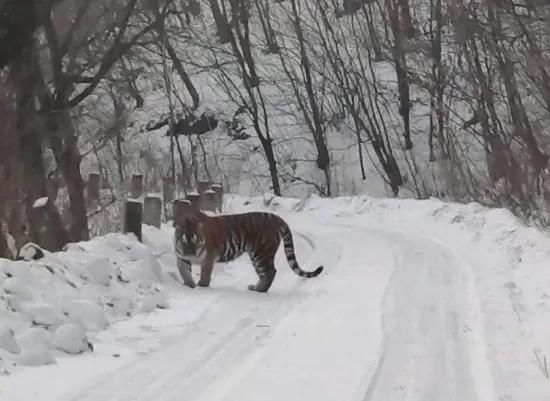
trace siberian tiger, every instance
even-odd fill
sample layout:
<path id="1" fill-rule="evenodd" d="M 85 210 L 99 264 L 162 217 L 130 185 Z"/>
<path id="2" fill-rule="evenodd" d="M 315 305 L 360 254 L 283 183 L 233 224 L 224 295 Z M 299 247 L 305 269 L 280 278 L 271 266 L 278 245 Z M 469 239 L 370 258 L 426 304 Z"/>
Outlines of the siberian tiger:
<path id="1" fill-rule="evenodd" d="M 196 263 L 201 265 L 200 279 L 197 285 L 205 287 L 209 286 L 214 262 L 230 262 L 244 253 L 249 255 L 259 279 L 257 283 L 248 285 L 249 290 L 261 292 L 268 292 L 276 274 L 276 269 L 274 265 L 274 258 L 282 239 L 287 260 L 291 268 L 298 276 L 308 278 L 318 276 L 324 268 L 320 266 L 312 272 L 303 271 L 296 261 L 292 236 L 290 229 L 284 220 L 275 214 L 256 212 L 228 215 L 210 216 L 200 212 L 193 212 L 189 215 L 177 218 L 174 223 L 175 231 L 175 250 L 177 258 L 178 269 L 186 285 L 192 288 L 196 286 L 191 274 L 191 264 Z"/>

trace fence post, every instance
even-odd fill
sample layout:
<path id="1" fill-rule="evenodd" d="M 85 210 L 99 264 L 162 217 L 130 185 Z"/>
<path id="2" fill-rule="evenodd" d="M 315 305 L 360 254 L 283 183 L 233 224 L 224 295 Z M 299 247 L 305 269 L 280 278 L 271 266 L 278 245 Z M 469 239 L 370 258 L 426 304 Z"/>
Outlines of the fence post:
<path id="1" fill-rule="evenodd" d="M 197 190 L 200 196 L 202 202 L 204 199 L 205 192 L 210 188 L 210 182 L 208 181 L 197 181 Z"/>
<path id="2" fill-rule="evenodd" d="M 161 223 L 162 205 L 162 201 L 159 196 L 147 195 L 144 200 L 144 214 L 143 221 L 145 224 L 152 225 L 160 229 Z"/>
<path id="3" fill-rule="evenodd" d="M 215 183 L 217 184 L 212 184 L 212 189 L 215 193 L 215 208 L 218 212 L 222 213 L 223 203 L 223 185 L 220 183 Z"/>
<path id="4" fill-rule="evenodd" d="M 142 241 L 142 227 L 143 207 L 142 203 L 136 200 L 127 200 L 125 204 L 124 220 L 124 224 L 123 233 L 133 233 L 137 237 L 139 241 Z"/>
<path id="5" fill-rule="evenodd" d="M 176 199 L 173 203 L 173 209 L 174 223 L 181 221 L 184 217 L 189 215 L 193 211 L 193 207 L 190 201 L 186 199 Z"/>
<path id="6" fill-rule="evenodd" d="M 140 198 L 143 193 L 143 177 L 141 174 L 137 174 L 132 176 L 131 183 L 131 198 L 136 199 Z"/>
<path id="7" fill-rule="evenodd" d="M 186 198 L 190 203 L 191 206 L 194 211 L 198 211 L 202 209 L 202 200 L 199 194 L 195 193 L 188 193 Z"/>
<path id="8" fill-rule="evenodd" d="M 203 209 L 205 210 L 214 212 L 216 208 L 216 193 L 212 190 L 208 189 L 205 193 L 204 197 L 204 201 L 202 205 Z"/>

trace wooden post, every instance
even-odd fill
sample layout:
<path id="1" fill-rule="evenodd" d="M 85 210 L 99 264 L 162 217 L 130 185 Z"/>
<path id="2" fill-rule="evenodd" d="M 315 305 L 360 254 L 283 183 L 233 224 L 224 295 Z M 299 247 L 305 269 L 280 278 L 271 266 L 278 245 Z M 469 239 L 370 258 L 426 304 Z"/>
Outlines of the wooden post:
<path id="1" fill-rule="evenodd" d="M 188 193 L 187 198 L 186 198 L 190 203 L 193 210 L 198 211 L 202 209 L 202 203 L 201 198 L 199 194 L 195 192 L 191 192 L 193 193 Z"/>
<path id="2" fill-rule="evenodd" d="M 222 213 L 223 203 L 223 185 L 220 183 L 215 183 L 217 184 L 212 184 L 212 189 L 215 193 L 215 208 L 218 212 Z"/>
<path id="3" fill-rule="evenodd" d="M 204 198 L 204 202 L 202 204 L 202 208 L 205 210 L 214 212 L 216 208 L 216 192 L 210 189 L 205 192 Z"/>
<path id="4" fill-rule="evenodd" d="M 174 223 L 178 223 L 177 222 L 182 220 L 185 216 L 187 216 L 193 211 L 193 207 L 190 201 L 186 199 L 178 199 L 173 202 L 173 209 Z"/>
<path id="5" fill-rule="evenodd" d="M 124 220 L 124 224 L 123 233 L 134 233 L 140 242 L 142 239 L 142 224 L 143 206 L 141 202 L 134 200 L 127 200 L 125 206 Z"/>
<path id="6" fill-rule="evenodd" d="M 200 196 L 201 200 L 204 200 L 204 196 L 206 191 L 210 188 L 210 182 L 208 181 L 197 181 L 197 189 L 198 193 Z"/>
<path id="7" fill-rule="evenodd" d="M 136 199 L 140 198 L 143 192 L 143 177 L 141 174 L 137 174 L 132 176 L 131 183 L 131 198 Z"/>
<path id="8" fill-rule="evenodd" d="M 162 201 L 159 196 L 155 196 L 147 195 L 144 200 L 144 214 L 143 221 L 145 224 L 152 225 L 160 229 L 161 221 L 162 205 Z"/>
<path id="9" fill-rule="evenodd" d="M 100 175 L 97 173 L 90 173 L 88 177 L 87 186 L 86 185 L 87 204 L 88 208 L 97 208 L 99 202 L 100 194 Z"/>

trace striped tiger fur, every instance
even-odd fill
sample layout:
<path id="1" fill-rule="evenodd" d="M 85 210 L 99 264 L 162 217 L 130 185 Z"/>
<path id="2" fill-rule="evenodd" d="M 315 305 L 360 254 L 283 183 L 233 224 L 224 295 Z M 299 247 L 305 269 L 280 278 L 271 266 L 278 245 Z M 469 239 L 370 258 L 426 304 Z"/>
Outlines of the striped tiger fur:
<path id="1" fill-rule="evenodd" d="M 257 283 L 248 285 L 249 291 L 268 292 L 276 274 L 274 263 L 275 255 L 282 239 L 286 257 L 291 268 L 298 276 L 308 278 L 318 276 L 324 268 L 320 266 L 312 272 L 302 270 L 296 260 L 292 234 L 286 222 L 280 217 L 272 213 L 253 212 L 240 214 L 213 216 L 207 215 L 201 212 L 195 212 L 191 215 L 183 217 L 174 222 L 175 232 L 175 249 L 179 270 L 185 285 L 192 287 L 196 286 L 191 275 L 191 263 L 201 264 L 201 270 L 199 286 L 209 286 L 214 262 L 229 262 L 245 253 L 249 255 L 259 279 Z"/>

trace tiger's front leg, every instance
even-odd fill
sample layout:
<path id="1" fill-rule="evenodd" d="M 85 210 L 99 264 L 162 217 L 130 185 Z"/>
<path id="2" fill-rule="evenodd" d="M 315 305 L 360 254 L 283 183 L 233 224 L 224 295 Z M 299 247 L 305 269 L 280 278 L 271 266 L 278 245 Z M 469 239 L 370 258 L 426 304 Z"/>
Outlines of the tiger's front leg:
<path id="1" fill-rule="evenodd" d="M 201 264 L 201 268 L 200 279 L 198 285 L 202 287 L 208 287 L 210 284 L 212 272 L 214 264 L 214 255 L 207 253 L 206 257 Z"/>
<path id="2" fill-rule="evenodd" d="M 184 259 L 177 258 L 177 267 L 180 274 L 183 280 L 185 285 L 193 289 L 196 285 L 193 279 L 191 269 L 192 263 Z"/>

